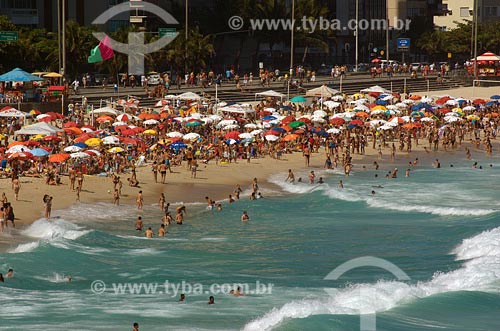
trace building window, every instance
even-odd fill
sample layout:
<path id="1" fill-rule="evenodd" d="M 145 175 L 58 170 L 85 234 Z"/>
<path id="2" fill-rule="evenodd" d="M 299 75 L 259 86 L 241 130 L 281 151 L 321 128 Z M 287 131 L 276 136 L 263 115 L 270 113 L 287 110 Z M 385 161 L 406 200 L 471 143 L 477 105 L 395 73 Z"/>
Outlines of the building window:
<path id="1" fill-rule="evenodd" d="M 486 7 L 484 8 L 485 12 L 485 16 L 488 17 L 497 16 L 497 7 Z"/>
<path id="2" fill-rule="evenodd" d="M 469 17 L 469 7 L 460 7 L 460 17 Z"/>
<path id="3" fill-rule="evenodd" d="M 35 9 L 37 8 L 36 4 L 36 0 L 2 0 L 0 3 L 0 8 L 7 9 Z"/>

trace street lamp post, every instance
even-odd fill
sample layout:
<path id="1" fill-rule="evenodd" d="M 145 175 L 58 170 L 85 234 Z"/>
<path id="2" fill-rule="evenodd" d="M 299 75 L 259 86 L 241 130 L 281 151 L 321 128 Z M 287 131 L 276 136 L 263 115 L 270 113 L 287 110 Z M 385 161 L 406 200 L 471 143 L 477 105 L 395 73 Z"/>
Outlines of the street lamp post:
<path id="1" fill-rule="evenodd" d="M 58 46 L 58 69 L 59 73 L 61 73 L 62 63 L 61 42 L 61 0 L 57 0 L 57 26 Z"/>
<path id="2" fill-rule="evenodd" d="M 478 24 L 478 4 L 479 0 L 474 0 L 474 48 L 474 78 L 477 79 L 477 42 Z"/>
<path id="3" fill-rule="evenodd" d="M 62 0 L 62 12 L 61 17 L 62 17 L 61 21 L 62 25 L 62 75 L 65 76 L 66 74 L 66 14 L 65 16 L 66 8 L 66 0 Z"/>
<path id="4" fill-rule="evenodd" d="M 356 0 L 356 4 L 355 8 L 356 14 L 356 19 L 355 40 L 355 70 L 357 73 L 358 69 L 358 54 L 359 34 L 359 26 L 358 28 L 359 20 L 359 0 Z"/>
<path id="5" fill-rule="evenodd" d="M 188 0 L 186 0 L 185 3 L 185 74 L 188 74 L 187 70 L 187 66 L 188 48 L 188 44 L 187 46 L 188 38 L 188 15 L 189 9 L 188 11 L 189 5 L 189 4 Z"/>
<path id="6" fill-rule="evenodd" d="M 291 34 L 290 49 L 290 71 L 289 73 L 287 98 L 290 99 L 289 91 L 290 87 L 290 83 L 293 75 L 293 71 L 294 51 L 294 34 L 295 24 L 294 26 L 295 20 L 295 0 L 292 0 L 291 16 L 292 22 Z"/>

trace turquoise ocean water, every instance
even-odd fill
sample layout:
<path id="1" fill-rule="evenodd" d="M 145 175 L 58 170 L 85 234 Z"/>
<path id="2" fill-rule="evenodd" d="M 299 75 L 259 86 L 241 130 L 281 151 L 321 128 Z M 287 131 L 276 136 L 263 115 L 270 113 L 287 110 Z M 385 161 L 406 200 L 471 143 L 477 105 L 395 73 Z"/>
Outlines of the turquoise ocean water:
<path id="1" fill-rule="evenodd" d="M 148 240 L 139 236 L 132 226 L 138 214 L 131 206 L 114 207 L 108 204 L 81 204 L 58 212 L 58 218 L 51 222 L 39 220 L 21 232 L 28 241 L 0 254 L 0 270 L 15 269 L 16 276 L 0 286 L 0 330 L 129 330 L 134 322 L 139 322 L 142 330 L 346 330 L 360 330 L 360 314 L 371 314 L 376 311 L 377 330 L 404 331 L 437 330 L 463 331 L 500 330 L 500 160 L 483 161 L 484 170 L 470 168 L 470 163 L 456 161 L 452 169 L 445 161 L 441 170 L 422 165 L 413 170 L 410 178 L 385 179 L 382 171 L 357 171 L 348 179 L 335 172 L 320 172 L 327 182 L 322 185 L 284 184 L 285 173 L 268 178 L 280 188 L 263 190 L 265 199 L 250 201 L 245 197 L 233 204 L 225 204 L 222 212 L 206 210 L 204 205 L 189 205 L 185 225 L 170 225 L 168 237 Z M 178 303 L 178 295 L 159 286 L 156 294 L 115 294 L 112 283 L 161 284 L 168 280 L 170 284 L 202 284 L 205 289 L 213 283 L 248 283 L 253 292 L 257 280 L 261 285 L 273 284 L 271 293 L 255 293 L 240 297 L 215 293 L 215 305 L 206 305 L 209 293 L 187 293 L 187 303 Z M 375 267 L 361 267 L 346 272 L 336 280 L 324 280 L 331 271 L 352 259 L 367 256 L 381 258 L 393 263 L 410 277 L 409 281 L 399 280 L 388 271 Z M 148 205 L 142 215 L 146 225 L 158 230 L 161 214 L 157 206 Z M 99 279 L 108 287 L 103 294 L 94 294 L 90 285 Z M 252 221 L 243 224 L 239 218 L 243 210 L 248 211 Z M 339 180 L 344 180 L 345 189 L 336 188 Z M 66 274 L 74 277 L 70 283 L 65 280 Z"/>

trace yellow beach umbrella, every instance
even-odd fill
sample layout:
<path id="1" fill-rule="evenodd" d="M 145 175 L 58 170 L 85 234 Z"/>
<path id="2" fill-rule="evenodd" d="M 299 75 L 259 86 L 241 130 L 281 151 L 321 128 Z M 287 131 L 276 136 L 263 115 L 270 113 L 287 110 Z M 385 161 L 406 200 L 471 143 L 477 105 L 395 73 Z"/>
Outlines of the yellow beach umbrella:
<path id="1" fill-rule="evenodd" d="M 43 139 L 45 135 L 39 134 L 36 135 L 31 137 L 30 139 L 33 140 L 38 140 Z"/>
<path id="2" fill-rule="evenodd" d="M 143 134 L 148 135 L 155 135 L 158 133 L 154 130 L 150 129 L 149 130 L 145 130 L 143 133 Z"/>
<path id="3" fill-rule="evenodd" d="M 117 153 L 124 152 L 124 149 L 120 147 L 114 147 L 110 149 L 107 151 L 110 153 Z"/>
<path id="4" fill-rule="evenodd" d="M 91 138 L 87 140 L 86 139 L 85 144 L 88 146 L 93 147 L 101 145 L 101 139 L 97 138 Z"/>

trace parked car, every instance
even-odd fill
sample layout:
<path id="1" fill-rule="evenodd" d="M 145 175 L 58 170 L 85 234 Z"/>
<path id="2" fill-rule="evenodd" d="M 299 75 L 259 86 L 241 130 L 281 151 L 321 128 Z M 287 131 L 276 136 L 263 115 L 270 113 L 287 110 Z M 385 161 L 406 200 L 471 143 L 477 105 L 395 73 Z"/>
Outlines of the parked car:
<path id="1" fill-rule="evenodd" d="M 410 66 L 412 71 L 416 71 L 416 72 L 420 71 L 421 67 L 421 63 L 411 63 Z"/>

